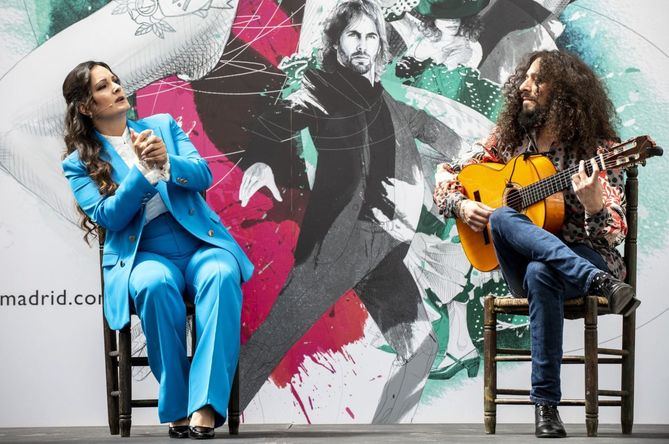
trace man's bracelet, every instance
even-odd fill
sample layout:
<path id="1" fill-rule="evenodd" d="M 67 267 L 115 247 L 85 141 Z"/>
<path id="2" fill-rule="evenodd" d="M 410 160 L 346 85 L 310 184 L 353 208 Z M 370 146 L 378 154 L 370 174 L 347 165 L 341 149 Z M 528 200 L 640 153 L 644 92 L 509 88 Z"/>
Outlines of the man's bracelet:
<path id="1" fill-rule="evenodd" d="M 455 213 L 456 217 L 462 221 L 464 221 L 463 208 L 463 204 L 465 201 L 465 199 L 462 199 L 455 203 Z"/>

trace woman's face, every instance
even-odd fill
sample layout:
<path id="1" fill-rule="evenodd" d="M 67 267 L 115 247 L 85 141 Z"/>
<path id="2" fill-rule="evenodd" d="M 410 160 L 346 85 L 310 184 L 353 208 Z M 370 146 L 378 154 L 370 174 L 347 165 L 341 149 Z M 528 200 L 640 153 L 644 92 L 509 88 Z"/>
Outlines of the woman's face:
<path id="1" fill-rule="evenodd" d="M 94 119 L 106 118 L 125 113 L 130 107 L 118 77 L 106 68 L 102 66 L 96 65 L 91 69 L 90 76 L 90 85 L 93 101 L 91 108 L 87 113 Z"/>

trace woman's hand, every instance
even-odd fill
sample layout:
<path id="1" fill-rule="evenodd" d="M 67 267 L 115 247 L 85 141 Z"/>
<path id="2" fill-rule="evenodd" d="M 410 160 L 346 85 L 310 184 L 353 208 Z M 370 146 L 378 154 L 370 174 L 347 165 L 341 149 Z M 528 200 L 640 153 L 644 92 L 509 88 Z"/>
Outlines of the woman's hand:
<path id="1" fill-rule="evenodd" d="M 161 169 L 167 161 L 167 152 L 164 142 L 159 137 L 154 135 L 152 130 L 145 130 L 138 134 L 131 130 L 131 139 L 136 153 L 141 161 L 145 162 L 149 167 Z"/>
<path id="2" fill-rule="evenodd" d="M 458 218 L 469 226 L 473 231 L 480 232 L 484 230 L 488 222 L 490 216 L 495 209 L 482 203 L 468 199 L 460 201 L 457 213 Z"/>
<path id="3" fill-rule="evenodd" d="M 588 176 L 585 170 L 585 161 L 581 160 L 579 164 L 579 170 L 577 174 L 572 175 L 572 187 L 578 199 L 584 207 L 586 212 L 590 214 L 595 214 L 601 211 L 603 207 L 603 190 L 599 178 L 600 169 L 595 159 L 591 159 L 591 165 L 593 169 L 592 175 Z"/>

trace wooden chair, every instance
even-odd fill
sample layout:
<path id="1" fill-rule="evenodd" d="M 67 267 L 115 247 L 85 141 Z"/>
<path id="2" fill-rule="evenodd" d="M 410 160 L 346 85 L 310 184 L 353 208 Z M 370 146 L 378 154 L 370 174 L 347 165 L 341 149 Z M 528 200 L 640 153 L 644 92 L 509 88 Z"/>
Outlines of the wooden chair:
<path id="1" fill-rule="evenodd" d="M 132 367 L 138 366 L 148 366 L 148 357 L 131 357 L 131 341 L 130 324 L 119 331 L 111 330 L 103 314 L 103 329 L 106 377 L 108 421 L 111 435 L 130 436 L 132 408 L 137 407 L 157 407 L 158 403 L 157 399 L 132 399 Z M 239 432 L 240 417 L 239 400 L 239 379 L 238 365 L 231 389 L 227 420 L 230 434 L 236 436 Z M 194 306 L 188 301 L 186 307 L 191 327 L 191 350 L 195 349 L 195 337 Z M 101 288 L 104 289 L 104 281 L 101 264 L 104 244 L 104 232 L 103 228 L 98 228 Z"/>
<path id="2" fill-rule="evenodd" d="M 634 403 L 635 314 L 622 318 L 622 349 L 598 348 L 597 324 L 599 315 L 610 314 L 605 297 L 589 295 L 584 298 L 566 300 L 564 314 L 566 319 L 584 318 L 584 355 L 564 355 L 562 363 L 567 364 L 585 364 L 585 399 L 562 399 L 560 406 L 585 406 L 587 436 L 597 436 L 599 406 L 621 406 L 622 433 L 628 434 L 632 433 Z M 498 298 L 488 295 L 484 300 L 484 422 L 486 434 L 495 434 L 497 405 L 507 404 L 518 405 L 533 404 L 529 399 L 529 390 L 497 388 L 497 362 L 531 362 L 530 350 L 503 348 L 497 348 L 497 314 L 514 314 L 529 315 L 529 306 L 526 298 Z M 628 225 L 628 232 L 625 244 L 624 258 L 627 269 L 626 283 L 636 288 L 637 262 L 637 238 L 638 174 L 637 167 L 628 168 L 625 186 L 627 202 L 626 216 Z M 598 384 L 598 364 L 621 364 L 621 390 L 600 390 Z M 504 394 L 510 397 L 499 397 Z"/>

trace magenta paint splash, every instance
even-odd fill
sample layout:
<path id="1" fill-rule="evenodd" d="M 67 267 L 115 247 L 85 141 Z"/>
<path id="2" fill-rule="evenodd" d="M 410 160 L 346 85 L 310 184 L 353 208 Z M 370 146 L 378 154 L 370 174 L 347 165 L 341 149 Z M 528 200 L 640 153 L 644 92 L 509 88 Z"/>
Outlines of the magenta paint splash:
<path id="1" fill-rule="evenodd" d="M 190 84 L 172 76 L 153 83 L 137 92 L 137 112 L 139 117 L 161 112 L 170 113 L 187 133 L 202 156 L 208 160 L 214 179 L 213 186 L 207 193 L 207 199 L 212 208 L 220 215 L 225 225 L 245 250 L 256 267 L 256 274 L 244 287 L 244 303 L 242 313 L 242 344 L 246 341 L 268 314 L 293 266 L 293 252 L 299 232 L 298 223 L 289 219 L 278 222 L 268 221 L 244 226 L 244 221 L 261 219 L 274 205 L 273 200 L 262 193 L 257 193 L 246 207 L 242 207 L 238 197 L 238 192 L 243 172 L 211 142 L 204 131 L 197 113 Z M 271 378 L 278 387 L 286 387 L 303 370 L 306 358 L 318 362 L 319 356 L 340 353 L 347 359 L 352 359 L 344 351 L 344 346 L 362 338 L 366 319 L 368 315 L 363 305 L 353 291 L 349 291 L 322 317 L 286 355 L 274 371 Z M 304 404 L 291 385 L 291 390 L 308 419 Z"/>
<path id="2" fill-rule="evenodd" d="M 235 21 L 232 28 L 232 32 L 235 37 L 248 44 L 274 66 L 278 66 L 284 56 L 288 56 L 295 52 L 299 39 L 299 23 L 293 23 L 292 18 L 287 15 L 276 2 L 265 0 L 245 0 L 239 2 Z"/>

